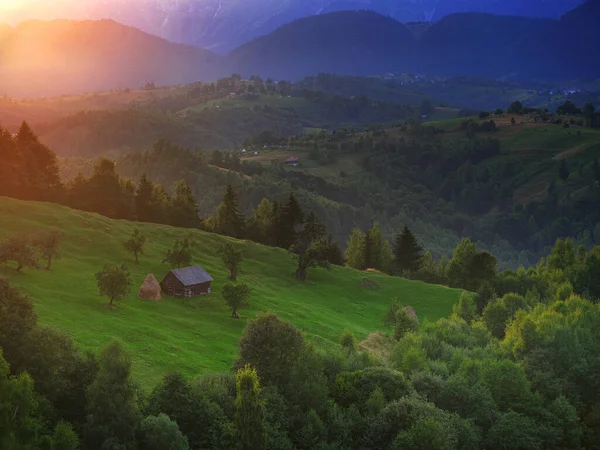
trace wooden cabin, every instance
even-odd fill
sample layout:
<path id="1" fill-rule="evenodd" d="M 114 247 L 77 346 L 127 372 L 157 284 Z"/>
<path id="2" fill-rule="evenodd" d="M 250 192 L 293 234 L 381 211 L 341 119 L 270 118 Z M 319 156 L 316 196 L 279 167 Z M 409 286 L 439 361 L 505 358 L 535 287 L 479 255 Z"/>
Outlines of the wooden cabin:
<path id="1" fill-rule="evenodd" d="M 189 267 L 171 270 L 164 278 L 160 284 L 162 291 L 167 295 L 180 298 L 190 298 L 210 294 L 211 292 L 211 285 L 213 278 L 200 266 Z"/>

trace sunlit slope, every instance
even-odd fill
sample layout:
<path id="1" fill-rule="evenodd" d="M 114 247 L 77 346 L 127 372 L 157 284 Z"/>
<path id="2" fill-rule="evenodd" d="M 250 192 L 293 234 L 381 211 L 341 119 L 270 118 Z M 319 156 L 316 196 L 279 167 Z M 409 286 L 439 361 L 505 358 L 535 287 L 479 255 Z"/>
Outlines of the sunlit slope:
<path id="1" fill-rule="evenodd" d="M 54 326 L 70 333 L 82 348 L 96 351 L 114 339 L 121 339 L 133 356 L 136 377 L 147 387 L 152 386 L 165 372 L 180 370 L 189 375 L 228 369 L 232 365 L 241 333 L 247 319 L 262 311 L 273 311 L 302 330 L 319 345 L 336 346 L 344 329 L 352 329 L 359 339 L 381 327 L 383 313 L 393 297 L 412 305 L 421 319 L 436 319 L 449 314 L 460 293 L 456 290 L 338 267 L 331 270 L 310 269 L 308 282 L 300 283 L 294 278 L 295 261 L 288 252 L 243 241 L 234 242 L 244 250 L 246 257 L 239 281 L 247 283 L 252 289 L 251 307 L 241 311 L 241 320 L 233 320 L 219 293 L 227 275 L 216 252 L 218 248 L 227 238 L 203 232 L 116 220 L 51 204 L 17 201 L 0 196 L 0 239 L 19 232 L 47 228 L 61 229 L 66 233 L 61 250 L 62 258 L 56 261 L 52 271 L 25 270 L 19 275 L 12 266 L 0 266 L 0 274 L 29 293 L 35 303 L 41 324 Z M 198 245 L 194 252 L 193 263 L 201 265 L 215 277 L 212 295 L 188 300 L 165 298 L 160 302 L 142 301 L 136 297 L 138 288 L 150 272 L 160 280 L 170 268 L 161 262 L 163 255 L 176 239 L 185 237 L 190 231 L 197 237 Z M 134 292 L 113 311 L 106 307 L 108 301 L 98 295 L 94 275 L 105 263 L 116 264 L 123 262 L 129 265 L 135 281 Z M 121 243 L 136 226 L 149 238 L 146 251 L 138 266 L 128 255 Z M 367 289 L 360 283 L 366 276 L 378 285 L 377 289 Z"/>

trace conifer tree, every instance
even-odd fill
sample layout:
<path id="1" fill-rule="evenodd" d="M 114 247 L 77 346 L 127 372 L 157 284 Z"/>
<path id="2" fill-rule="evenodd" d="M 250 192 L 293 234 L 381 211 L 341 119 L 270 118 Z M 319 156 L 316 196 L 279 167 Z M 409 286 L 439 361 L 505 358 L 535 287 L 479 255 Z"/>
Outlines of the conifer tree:
<path id="1" fill-rule="evenodd" d="M 237 394 L 235 402 L 235 421 L 239 442 L 239 447 L 243 450 L 260 450 L 266 448 L 264 408 L 264 402 L 261 398 L 261 390 L 257 373 L 250 365 L 246 365 L 241 369 L 239 369 L 236 375 L 236 390 Z"/>
<path id="2" fill-rule="evenodd" d="M 218 233 L 236 238 L 242 238 L 244 234 L 245 222 L 244 216 L 239 209 L 239 206 L 237 196 L 233 189 L 232 185 L 228 184 L 223 200 L 217 209 L 216 220 L 216 230 Z"/>
<path id="3" fill-rule="evenodd" d="M 15 138 L 16 145 L 26 167 L 24 171 L 20 170 L 24 176 L 23 181 L 21 198 L 39 200 L 56 200 L 62 186 L 60 180 L 59 169 L 56 154 L 50 149 L 40 142 L 37 136 L 26 122 L 23 122 Z"/>
<path id="4" fill-rule="evenodd" d="M 144 173 L 141 177 L 136 189 L 135 196 L 135 207 L 138 221 L 145 222 L 154 222 L 158 220 L 154 197 L 154 185 Z"/>
<path id="5" fill-rule="evenodd" d="M 282 210 L 281 225 L 282 239 L 281 246 L 287 249 L 294 245 L 297 240 L 299 232 L 299 228 L 304 222 L 304 213 L 294 194 L 291 192 L 287 203 Z"/>
<path id="6" fill-rule="evenodd" d="M 327 235 L 327 231 L 326 227 L 317 217 L 312 211 L 308 216 L 304 225 L 302 233 L 304 239 L 311 243 L 322 240 Z"/>
<path id="7" fill-rule="evenodd" d="M 423 249 L 410 229 L 406 225 L 402 232 L 397 235 L 394 246 L 393 251 L 395 258 L 396 267 L 401 272 L 410 274 L 418 271 L 421 266 L 423 255 Z"/>
<path id="8" fill-rule="evenodd" d="M 176 183 L 172 200 L 172 205 L 171 220 L 173 225 L 181 227 L 192 228 L 197 227 L 199 224 L 197 201 L 190 186 L 185 180 L 181 179 Z"/>
<path id="9" fill-rule="evenodd" d="M 22 173 L 24 165 L 22 155 L 18 152 L 16 144 L 11 133 L 0 126 L 0 196 L 6 196 L 16 198 L 21 198 L 22 192 L 22 184 L 24 177 Z"/>

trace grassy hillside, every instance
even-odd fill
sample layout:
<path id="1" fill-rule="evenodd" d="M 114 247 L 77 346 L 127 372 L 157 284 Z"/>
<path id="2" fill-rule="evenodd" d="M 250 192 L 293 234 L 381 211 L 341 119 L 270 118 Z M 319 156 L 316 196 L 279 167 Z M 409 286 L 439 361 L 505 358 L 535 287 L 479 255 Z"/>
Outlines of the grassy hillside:
<path id="1" fill-rule="evenodd" d="M 320 346 L 336 346 L 344 329 L 350 328 L 360 340 L 381 327 L 381 317 L 393 297 L 413 306 L 420 318 L 433 320 L 449 314 L 460 292 L 452 289 L 336 267 L 329 272 L 322 269 L 311 269 L 307 283 L 296 282 L 294 275 L 295 261 L 287 252 L 244 241 L 235 241 L 235 245 L 243 248 L 246 256 L 240 280 L 250 285 L 253 291 L 250 308 L 241 311 L 241 320 L 233 320 L 219 293 L 227 275 L 215 251 L 227 238 L 202 232 L 170 227 L 113 220 L 51 204 L 17 201 L 0 196 L 0 239 L 19 232 L 44 228 L 62 229 L 65 235 L 61 251 L 62 257 L 50 272 L 27 270 L 20 274 L 11 266 L 0 266 L 0 274 L 29 293 L 35 303 L 40 322 L 67 331 L 83 349 L 98 350 L 114 339 L 121 339 L 133 356 L 135 376 L 148 388 L 168 371 L 180 370 L 189 375 L 210 371 L 227 370 L 234 361 L 238 342 L 247 319 L 262 311 L 273 311 L 299 328 Z M 147 274 L 152 273 L 160 280 L 170 268 L 160 260 L 175 239 L 185 237 L 190 231 L 199 240 L 192 263 L 201 265 L 215 277 L 212 295 L 190 300 L 166 298 L 159 302 L 142 301 L 136 297 L 137 291 Z M 106 263 L 114 264 L 123 262 L 129 265 L 135 282 L 134 291 L 116 310 L 107 309 L 107 300 L 98 296 L 94 275 Z M 147 251 L 137 266 L 120 244 L 137 225 L 148 238 Z M 362 287 L 361 280 L 366 277 L 376 283 L 379 288 L 371 290 Z"/>

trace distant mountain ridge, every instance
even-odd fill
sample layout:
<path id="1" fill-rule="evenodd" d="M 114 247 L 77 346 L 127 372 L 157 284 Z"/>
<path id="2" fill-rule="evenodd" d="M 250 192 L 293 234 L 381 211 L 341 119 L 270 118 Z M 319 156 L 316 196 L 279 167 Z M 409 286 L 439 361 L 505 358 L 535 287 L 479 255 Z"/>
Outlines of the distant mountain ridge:
<path id="1" fill-rule="evenodd" d="M 297 79 L 302 76 L 321 72 L 334 73 L 349 73 L 357 75 L 369 75 L 394 71 L 403 71 L 411 69 L 417 42 L 413 34 L 406 26 L 392 19 L 370 11 L 344 11 L 300 19 L 282 27 L 269 35 L 261 37 L 230 52 L 226 57 L 226 72 L 234 72 L 246 75 L 254 74 L 277 79 Z"/>
<path id="2" fill-rule="evenodd" d="M 171 43 L 161 38 L 150 35 L 132 27 L 122 25 L 111 20 L 83 21 L 56 20 L 47 22 L 37 21 L 25 22 L 14 28 L 0 28 L 0 95 L 6 93 L 15 96 L 43 96 L 140 87 L 149 81 L 159 85 L 169 85 L 193 82 L 199 79 L 214 79 L 218 74 L 219 55 L 191 46 Z"/>
<path id="3" fill-rule="evenodd" d="M 483 13 L 459 13 L 448 16 L 424 30 L 417 39 L 414 30 L 390 18 L 368 11 L 349 11 L 325 14 L 298 20 L 236 49 L 225 57 L 226 68 L 245 75 L 252 74 L 275 78 L 296 79 L 322 72 L 349 75 L 378 75 L 388 72 L 402 72 L 446 76 L 480 76 L 494 78 L 510 76 L 519 78 L 570 79 L 600 77 L 600 61 L 595 57 L 600 36 L 600 0 L 589 0 L 558 20 L 495 15 Z"/>
<path id="4" fill-rule="evenodd" d="M 276 0 L 30 0 L 21 7 L 4 13 L 4 19 L 0 8 L 0 21 L 16 23 L 29 18 L 46 19 L 50 17 L 81 19 L 93 19 L 108 18 L 136 27 L 174 42 L 186 43 L 224 53 L 297 19 L 342 10 L 371 10 L 391 17 L 400 22 L 437 21 L 448 15 L 459 12 L 475 12 L 532 17 L 556 18 L 580 4 L 582 0 Z"/>

